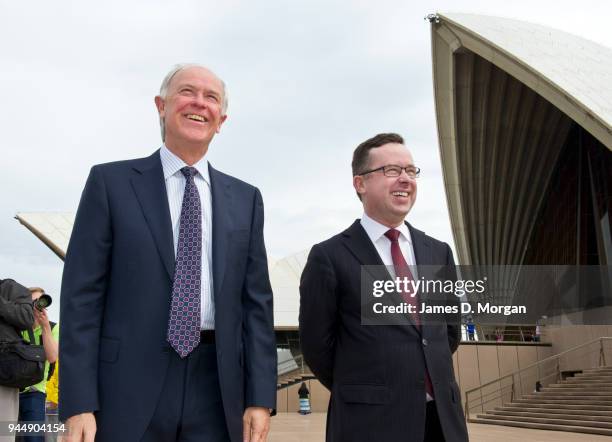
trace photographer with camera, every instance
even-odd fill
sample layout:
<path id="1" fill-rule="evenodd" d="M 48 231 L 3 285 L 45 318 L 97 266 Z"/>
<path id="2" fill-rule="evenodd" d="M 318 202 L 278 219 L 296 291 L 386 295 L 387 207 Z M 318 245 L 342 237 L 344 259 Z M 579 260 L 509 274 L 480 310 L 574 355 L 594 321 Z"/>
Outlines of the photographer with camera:
<path id="1" fill-rule="evenodd" d="M 43 288 L 38 287 L 29 288 L 33 307 L 34 321 L 33 329 L 21 332 L 24 340 L 32 344 L 44 346 L 45 357 L 44 378 L 34 385 L 27 387 L 19 394 L 19 422 L 45 422 L 46 386 L 49 376 L 50 364 L 57 362 L 58 354 L 59 325 L 49 321 L 45 308 L 51 304 L 51 297 L 45 293 Z M 44 442 L 44 436 L 26 436 L 21 439 L 25 442 Z"/>
<path id="2" fill-rule="evenodd" d="M 0 421 L 17 421 L 19 404 L 18 388 L 10 384 L 11 378 L 7 373 L 13 360 L 10 351 L 10 347 L 22 341 L 21 337 L 18 331 L 31 328 L 34 320 L 31 295 L 27 288 L 10 279 L 0 280 L 0 381 L 6 382 L 0 382 Z M 8 437 L 4 438 L 0 437 L 3 440 L 8 440 Z"/>

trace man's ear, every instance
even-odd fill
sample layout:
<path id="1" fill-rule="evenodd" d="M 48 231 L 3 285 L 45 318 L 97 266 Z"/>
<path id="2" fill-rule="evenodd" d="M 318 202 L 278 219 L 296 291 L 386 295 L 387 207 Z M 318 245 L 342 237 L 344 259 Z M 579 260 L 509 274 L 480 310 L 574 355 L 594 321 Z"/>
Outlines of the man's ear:
<path id="1" fill-rule="evenodd" d="M 160 96 L 156 96 L 154 99 L 156 107 L 160 116 L 160 117 L 164 117 L 165 109 L 165 103 L 164 101 Z"/>
<path id="2" fill-rule="evenodd" d="M 353 186 L 356 192 L 361 195 L 361 194 L 365 193 L 365 181 L 364 177 L 360 175 L 355 175 L 357 176 L 353 176 Z"/>
<path id="3" fill-rule="evenodd" d="M 224 115 L 220 118 L 220 121 L 219 125 L 216 130 L 216 133 L 220 133 L 221 127 L 226 120 L 227 119 L 227 115 L 228 114 Z"/>

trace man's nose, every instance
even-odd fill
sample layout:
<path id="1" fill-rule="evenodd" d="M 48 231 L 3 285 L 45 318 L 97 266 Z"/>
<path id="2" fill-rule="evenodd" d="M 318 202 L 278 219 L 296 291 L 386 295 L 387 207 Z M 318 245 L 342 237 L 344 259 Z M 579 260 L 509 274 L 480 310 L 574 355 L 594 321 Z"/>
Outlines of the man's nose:
<path id="1" fill-rule="evenodd" d="M 407 173 L 405 169 L 402 169 L 401 174 L 400 172 L 399 180 L 403 182 L 414 182 L 417 180 L 414 178 L 410 177 Z"/>
<path id="2" fill-rule="evenodd" d="M 196 94 L 194 98 L 194 104 L 195 104 L 200 107 L 206 107 L 207 105 L 207 103 L 205 98 L 203 94 Z"/>

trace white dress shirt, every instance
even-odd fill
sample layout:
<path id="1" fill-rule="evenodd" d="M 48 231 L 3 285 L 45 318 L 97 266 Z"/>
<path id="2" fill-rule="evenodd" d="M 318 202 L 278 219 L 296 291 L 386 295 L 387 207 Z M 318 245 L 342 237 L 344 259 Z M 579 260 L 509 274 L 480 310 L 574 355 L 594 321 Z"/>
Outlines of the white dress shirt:
<path id="1" fill-rule="evenodd" d="M 392 277 L 396 278 L 391 252 L 391 240 L 384 235 L 390 228 L 374 220 L 364 212 L 360 221 L 362 226 L 375 247 L 381 259 L 389 271 Z M 412 240 L 408 226 L 403 222 L 398 226 L 394 228 L 400 232 L 398 240 L 402 254 L 409 267 L 415 281 L 418 279 L 418 275 Z M 426 391 L 426 402 L 434 400 Z"/>
<path id="2" fill-rule="evenodd" d="M 391 252 L 391 240 L 384 235 L 390 228 L 374 220 L 364 212 L 360 221 L 362 226 L 375 247 L 384 264 L 388 269 L 392 277 L 396 278 Z M 394 229 L 400 232 L 398 240 L 402 254 L 408 265 L 415 280 L 418 280 L 415 257 L 410 232 L 406 224 L 403 222 Z"/>
<path id="3" fill-rule="evenodd" d="M 213 293 L 212 260 L 212 204 L 210 179 L 207 159 L 205 157 L 192 165 L 198 172 L 194 178 L 201 202 L 202 216 L 202 255 L 201 263 L 202 267 L 201 276 L 201 330 L 215 330 L 214 317 L 215 311 Z M 186 181 L 185 177 L 180 170 L 187 164 L 163 145 L 160 150 L 160 155 L 167 193 L 173 232 L 174 248 L 176 257 L 180 227 L 180 217 Z"/>

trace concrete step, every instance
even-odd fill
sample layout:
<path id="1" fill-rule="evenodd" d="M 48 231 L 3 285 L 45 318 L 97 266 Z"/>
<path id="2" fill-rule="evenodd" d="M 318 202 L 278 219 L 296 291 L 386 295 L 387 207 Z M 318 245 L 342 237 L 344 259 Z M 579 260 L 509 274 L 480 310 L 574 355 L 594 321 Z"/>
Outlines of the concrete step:
<path id="1" fill-rule="evenodd" d="M 579 373 L 575 373 L 572 377 L 591 376 L 612 376 L 612 370 L 608 371 L 609 370 L 586 370 L 584 371 Z"/>
<path id="2" fill-rule="evenodd" d="M 536 403 L 545 404 L 556 404 L 561 405 L 565 404 L 580 405 L 597 405 L 608 406 L 612 405 L 612 401 L 588 400 L 580 400 L 563 398 L 559 399 L 531 398 L 526 398 L 522 399 L 516 399 L 515 402 L 519 403 L 532 404 Z"/>
<path id="3" fill-rule="evenodd" d="M 577 426 L 599 428 L 610 429 L 612 432 L 612 423 L 610 422 L 575 420 L 559 419 L 540 417 L 522 417 L 518 418 L 513 416 L 507 416 L 484 414 L 480 414 L 476 417 L 483 419 L 488 419 L 512 421 L 521 420 L 519 421 L 525 422 L 543 424 L 551 424 L 563 426 L 569 425 L 572 426 Z"/>
<path id="4" fill-rule="evenodd" d="M 598 410 L 570 409 L 565 409 L 530 407 L 516 407 L 506 406 L 504 407 L 497 407 L 491 411 L 514 412 L 519 412 L 534 413 L 552 415 L 569 415 L 576 416 L 603 417 L 612 419 L 612 410 Z"/>
<path id="5" fill-rule="evenodd" d="M 583 370 L 583 373 L 600 372 L 608 372 L 612 373 L 612 366 L 605 366 L 607 367 L 588 368 Z"/>
<path id="6" fill-rule="evenodd" d="M 529 396 L 541 396 L 545 397 L 560 396 L 569 396 L 573 397 L 577 396 L 581 396 L 590 397 L 597 396 L 598 399 L 612 399 L 612 392 L 608 391 L 604 391 L 588 390 L 585 392 L 580 389 L 566 389 L 554 389 L 542 391 L 534 393 Z"/>
<path id="7" fill-rule="evenodd" d="M 573 377 L 569 377 L 564 380 L 574 380 L 587 379 L 594 378 L 602 380 L 606 380 L 611 383 L 610 379 L 612 379 L 612 373 L 610 374 L 594 373 L 587 373 L 583 374 L 579 374 Z"/>
<path id="8" fill-rule="evenodd" d="M 577 375 L 571 378 L 565 379 L 568 380 L 595 380 L 608 381 L 608 382 L 612 381 L 612 374 L 608 375 L 598 374 L 577 374 Z"/>
<path id="9" fill-rule="evenodd" d="M 593 388 L 550 388 L 546 387 L 539 392 L 539 394 L 556 394 L 579 395 L 589 395 L 597 393 L 596 396 L 602 396 L 608 395 L 608 396 L 612 395 L 612 390 L 597 390 Z M 535 392 L 532 394 L 536 394 Z"/>
<path id="10" fill-rule="evenodd" d="M 600 405 L 578 404 L 570 404 L 565 401 L 557 401 L 557 403 L 550 404 L 537 402 L 515 402 L 509 403 L 505 405 L 506 407 L 519 408 L 539 408 L 546 409 L 569 410 L 576 410 L 599 411 L 612 412 L 612 406 L 608 405 Z"/>
<path id="11" fill-rule="evenodd" d="M 525 428 L 539 429 L 543 429 L 555 431 L 563 431 L 584 433 L 591 434 L 599 434 L 612 436 L 612 429 L 565 425 L 550 424 L 527 422 L 507 420 L 497 419 L 492 419 L 470 418 L 469 422 L 488 424 L 492 424 Z"/>
<path id="12" fill-rule="evenodd" d="M 570 378 L 563 381 L 562 380 L 563 385 L 585 384 L 592 384 L 605 385 L 612 384 L 612 381 L 604 381 L 596 379 L 582 379 Z"/>
<path id="13" fill-rule="evenodd" d="M 612 396 L 607 395 L 603 396 L 599 395 L 594 395 L 571 394 L 571 392 L 566 393 L 564 392 L 554 393 L 543 392 L 539 393 L 523 395 L 522 399 L 544 399 L 549 400 L 553 399 L 566 400 L 590 400 L 605 401 L 612 402 Z"/>
<path id="14" fill-rule="evenodd" d="M 549 387 L 551 386 L 542 388 L 540 392 L 544 392 L 546 393 L 551 392 L 555 393 L 556 392 L 583 392 L 587 394 L 591 392 L 598 392 L 607 394 L 612 396 L 612 388 L 599 388 L 599 389 L 594 386 L 589 387 L 587 386 L 560 387 Z"/>
<path id="15" fill-rule="evenodd" d="M 539 410 L 534 412 L 522 410 L 521 411 L 507 410 L 496 410 L 487 410 L 487 414 L 493 415 L 521 417 L 540 418 L 569 420 L 584 421 L 593 421 L 609 423 L 612 425 L 612 414 L 604 415 L 580 414 L 572 414 L 550 413 L 545 410 Z"/>
<path id="16" fill-rule="evenodd" d="M 612 391 L 612 383 L 560 383 L 556 384 L 550 384 L 543 389 L 550 388 L 582 388 L 600 390 L 606 391 L 608 390 Z"/>

